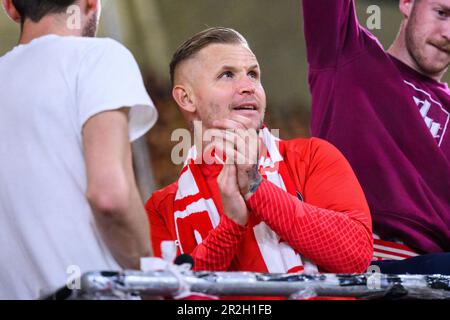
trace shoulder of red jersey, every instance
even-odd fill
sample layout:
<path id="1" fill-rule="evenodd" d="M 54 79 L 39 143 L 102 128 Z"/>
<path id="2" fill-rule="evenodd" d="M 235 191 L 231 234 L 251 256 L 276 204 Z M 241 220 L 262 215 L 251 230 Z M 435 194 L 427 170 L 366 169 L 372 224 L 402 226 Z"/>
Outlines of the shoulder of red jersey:
<path id="1" fill-rule="evenodd" d="M 314 138 L 299 138 L 288 140 L 283 141 L 285 148 L 286 152 L 291 152 L 296 153 L 303 156 L 309 156 L 313 155 L 317 152 L 334 152 L 338 151 L 335 146 L 328 142 L 322 139 L 313 137 Z"/>
<path id="2" fill-rule="evenodd" d="M 165 206 L 166 201 L 171 201 L 172 203 L 178 189 L 178 182 L 175 182 L 165 187 L 154 192 L 151 196 L 147 201 L 146 206 L 147 211 L 152 205 L 153 205 L 158 211 L 161 206 Z"/>

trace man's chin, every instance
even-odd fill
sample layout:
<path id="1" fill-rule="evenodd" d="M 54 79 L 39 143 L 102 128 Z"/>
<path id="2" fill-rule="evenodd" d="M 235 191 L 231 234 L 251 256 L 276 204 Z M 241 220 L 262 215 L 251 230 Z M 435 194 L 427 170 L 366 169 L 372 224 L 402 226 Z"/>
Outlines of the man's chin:
<path id="1" fill-rule="evenodd" d="M 253 126 L 252 124 L 251 129 L 254 129 L 259 132 L 263 127 L 263 122 L 259 120 L 259 121 L 253 123 Z"/>
<path id="2" fill-rule="evenodd" d="M 446 51 L 442 50 L 437 47 L 432 47 L 435 50 L 424 52 L 422 58 L 417 60 L 420 62 L 419 66 L 428 74 L 432 75 L 436 75 L 444 73 L 447 69 L 450 63 L 450 54 Z"/>
<path id="3" fill-rule="evenodd" d="M 425 74 L 429 75 L 434 77 L 443 75 L 447 70 L 449 65 L 449 63 L 443 63 L 439 64 L 433 63 L 429 63 L 431 64 L 425 64 L 421 66 L 421 68 Z"/>
<path id="4" fill-rule="evenodd" d="M 444 57 L 440 55 L 432 54 L 428 52 L 421 55 L 417 55 L 413 56 L 414 59 L 418 68 L 421 73 L 430 77 L 437 77 L 442 75 L 447 69 L 450 63 L 448 56 Z"/>
<path id="5" fill-rule="evenodd" d="M 252 125 L 251 128 L 257 130 L 261 129 L 263 122 L 262 118 L 261 120 L 261 115 L 259 112 L 255 111 L 249 111 L 243 110 L 245 111 L 235 111 L 235 114 L 245 117 L 252 121 Z"/>

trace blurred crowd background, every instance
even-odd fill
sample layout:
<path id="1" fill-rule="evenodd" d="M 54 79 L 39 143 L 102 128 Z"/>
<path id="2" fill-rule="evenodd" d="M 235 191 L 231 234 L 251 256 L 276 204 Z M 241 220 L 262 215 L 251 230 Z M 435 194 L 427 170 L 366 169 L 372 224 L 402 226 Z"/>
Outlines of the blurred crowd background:
<path id="1" fill-rule="evenodd" d="M 259 60 L 262 70 L 262 79 L 268 98 L 268 109 L 266 122 L 269 127 L 280 129 L 280 136 L 285 139 L 309 136 L 310 95 L 308 89 L 306 55 L 303 34 L 303 27 L 300 0 L 113 0 L 103 0 L 103 12 L 99 36 L 113 38 L 121 42 L 130 49 L 138 61 L 148 89 L 160 115 L 157 125 L 140 142 L 137 162 L 147 169 L 145 176 L 138 176 L 142 193 L 145 198 L 156 188 L 162 187 L 175 181 L 181 168 L 173 164 L 171 160 L 172 147 L 178 142 L 171 142 L 171 135 L 174 129 L 187 127 L 171 97 L 168 66 L 173 53 L 180 44 L 195 33 L 208 27 L 217 26 L 231 27 L 239 31 L 246 37 Z M 371 13 L 366 12 L 370 6 L 377 5 L 381 10 L 381 29 L 370 30 L 385 47 L 389 46 L 396 35 L 401 18 L 396 0 L 358 0 L 357 5 L 360 22 L 365 25 Z M 19 35 L 19 27 L 7 19 L 3 11 L 0 15 L 0 56 L 16 45 Z M 10 81 L 14 81 L 13 73 Z"/>

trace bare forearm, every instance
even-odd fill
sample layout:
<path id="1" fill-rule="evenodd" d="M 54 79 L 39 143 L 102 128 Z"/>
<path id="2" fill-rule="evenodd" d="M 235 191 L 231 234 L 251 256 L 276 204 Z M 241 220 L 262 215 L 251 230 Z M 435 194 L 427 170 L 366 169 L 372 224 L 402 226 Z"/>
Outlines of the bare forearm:
<path id="1" fill-rule="evenodd" d="M 140 257 L 147 257 L 152 255 L 148 220 L 137 189 L 132 192 L 129 206 L 122 209 L 118 208 L 117 210 L 108 212 L 96 210 L 95 215 L 97 219 L 97 223 L 102 234 L 104 240 L 111 251 L 114 257 L 121 266 L 126 269 L 140 269 Z"/>
<path id="2" fill-rule="evenodd" d="M 91 206 L 100 231 L 103 238 L 118 263 L 124 268 L 138 269 L 140 258 L 151 254 L 148 222 L 143 204 L 136 185 L 132 163 L 132 155 L 128 132 L 128 109 L 124 108 L 119 110 L 107 111 L 96 115 L 89 119 L 83 128 L 83 143 L 87 174 L 87 185 L 86 196 Z"/>

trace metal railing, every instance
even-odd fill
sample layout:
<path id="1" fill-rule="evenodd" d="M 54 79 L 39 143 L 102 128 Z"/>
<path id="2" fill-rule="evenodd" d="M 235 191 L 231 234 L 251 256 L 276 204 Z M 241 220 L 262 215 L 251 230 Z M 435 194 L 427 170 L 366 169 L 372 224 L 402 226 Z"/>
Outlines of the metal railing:
<path id="1" fill-rule="evenodd" d="M 174 297 L 198 293 L 215 296 L 254 296 L 277 297 L 281 296 L 292 299 L 307 299 L 317 297 L 352 297 L 360 299 L 450 299 L 450 277 L 439 275 L 396 275 L 374 274 L 319 274 L 315 275 L 295 274 L 268 274 L 237 272 L 199 272 L 168 270 L 143 272 L 134 271 L 114 272 L 94 272 L 83 275 L 80 280 L 80 288 L 71 290 L 67 288 L 62 289 L 47 299 L 79 299 L 84 300 L 127 299 L 139 299 L 143 297 Z"/>

